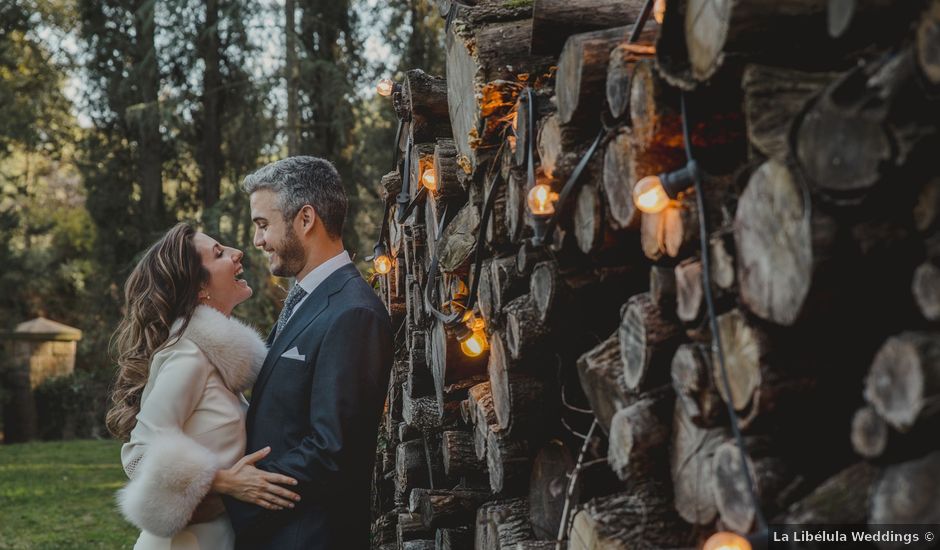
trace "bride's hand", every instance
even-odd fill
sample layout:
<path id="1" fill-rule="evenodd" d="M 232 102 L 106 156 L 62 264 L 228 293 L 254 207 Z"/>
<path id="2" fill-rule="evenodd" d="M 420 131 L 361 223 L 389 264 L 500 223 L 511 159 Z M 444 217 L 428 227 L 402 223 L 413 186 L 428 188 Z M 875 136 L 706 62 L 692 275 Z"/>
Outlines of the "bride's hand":
<path id="1" fill-rule="evenodd" d="M 294 508 L 294 503 L 300 500 L 299 495 L 281 486 L 284 485 L 296 485 L 297 481 L 290 477 L 258 469 L 253 465 L 270 453 L 270 446 L 262 449 L 244 457 L 229 469 L 218 470 L 212 484 L 213 491 L 231 496 L 239 500 L 257 505 L 272 510 L 282 510 L 286 508 Z"/>

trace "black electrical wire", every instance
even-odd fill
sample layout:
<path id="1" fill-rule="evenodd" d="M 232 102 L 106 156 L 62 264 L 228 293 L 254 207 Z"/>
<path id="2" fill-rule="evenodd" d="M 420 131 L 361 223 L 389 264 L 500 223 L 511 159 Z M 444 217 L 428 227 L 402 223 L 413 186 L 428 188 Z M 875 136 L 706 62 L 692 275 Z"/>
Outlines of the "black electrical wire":
<path id="1" fill-rule="evenodd" d="M 400 153 L 399 144 L 401 138 L 401 134 L 403 130 L 404 123 L 404 119 L 399 119 L 394 145 L 393 161 L 392 163 L 393 169 L 396 169 L 398 164 L 398 158 Z"/>
<path id="2" fill-rule="evenodd" d="M 655 0 L 646 0 L 646 1 L 635 23 L 628 41 L 630 44 L 637 42 L 652 10 Z"/>
<path id="3" fill-rule="evenodd" d="M 754 481 L 748 467 L 747 455 L 741 434 L 737 416 L 733 406 L 732 394 L 715 310 L 710 278 L 710 264 L 707 227 L 704 204 L 703 189 L 700 171 L 694 170 L 693 175 L 698 212 L 700 241 L 702 260 L 702 281 L 712 337 L 713 350 L 717 354 L 726 397 L 725 401 L 734 438 L 740 454 L 742 468 L 754 509 L 759 533 L 767 530 L 767 523 L 760 506 Z M 680 96 L 683 136 L 687 161 L 691 162 L 693 158 L 686 104 L 686 95 L 683 91 Z"/>

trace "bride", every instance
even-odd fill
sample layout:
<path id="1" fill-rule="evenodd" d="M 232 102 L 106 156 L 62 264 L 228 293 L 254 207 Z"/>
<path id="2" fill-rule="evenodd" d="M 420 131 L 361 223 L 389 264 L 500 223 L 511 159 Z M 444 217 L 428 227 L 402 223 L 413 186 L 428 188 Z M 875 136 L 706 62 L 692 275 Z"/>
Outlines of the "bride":
<path id="1" fill-rule="evenodd" d="M 234 307 L 252 296 L 252 289 L 240 278 L 243 252 L 223 245 L 187 224 L 177 224 L 146 252 L 125 283 L 125 313 L 114 335 L 118 369 L 106 423 L 113 434 L 125 441 L 121 453 L 122 464 L 131 482 L 117 494 L 123 516 L 142 530 L 135 550 L 221 549 L 234 548 L 234 533 L 220 500 L 223 494 L 273 510 L 291 509 L 300 497 L 283 486 L 297 485 L 293 478 L 256 469 L 253 465 L 271 451 L 268 447 L 245 457 L 245 411 L 248 405 L 241 392 L 252 385 L 266 354 L 265 344 L 255 331 L 230 316 Z"/>

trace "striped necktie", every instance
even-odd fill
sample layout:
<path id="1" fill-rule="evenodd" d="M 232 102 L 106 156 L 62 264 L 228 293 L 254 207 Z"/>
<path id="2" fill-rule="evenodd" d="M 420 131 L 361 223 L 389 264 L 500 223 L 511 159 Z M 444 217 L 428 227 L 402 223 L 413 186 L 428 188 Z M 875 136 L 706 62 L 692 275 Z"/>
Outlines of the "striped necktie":
<path id="1" fill-rule="evenodd" d="M 282 332 L 288 321 L 294 308 L 297 304 L 307 293 L 300 285 L 295 283 L 289 292 L 285 300 L 283 308 L 278 319 L 276 334 L 279 336 Z"/>

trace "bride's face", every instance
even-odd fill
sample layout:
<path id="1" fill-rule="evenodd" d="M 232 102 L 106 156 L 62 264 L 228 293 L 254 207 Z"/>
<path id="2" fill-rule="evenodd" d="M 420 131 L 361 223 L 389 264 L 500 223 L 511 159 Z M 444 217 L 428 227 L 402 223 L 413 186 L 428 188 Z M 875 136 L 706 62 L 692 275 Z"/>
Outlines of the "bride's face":
<path id="1" fill-rule="evenodd" d="M 200 302 L 215 308 L 228 316 L 235 306 L 251 297 L 252 291 L 245 280 L 239 278 L 243 272 L 241 262 L 243 254 L 239 249 L 223 246 L 214 239 L 200 232 L 194 236 L 194 243 L 202 259 L 202 264 L 209 274 L 209 281 L 200 293 Z"/>

